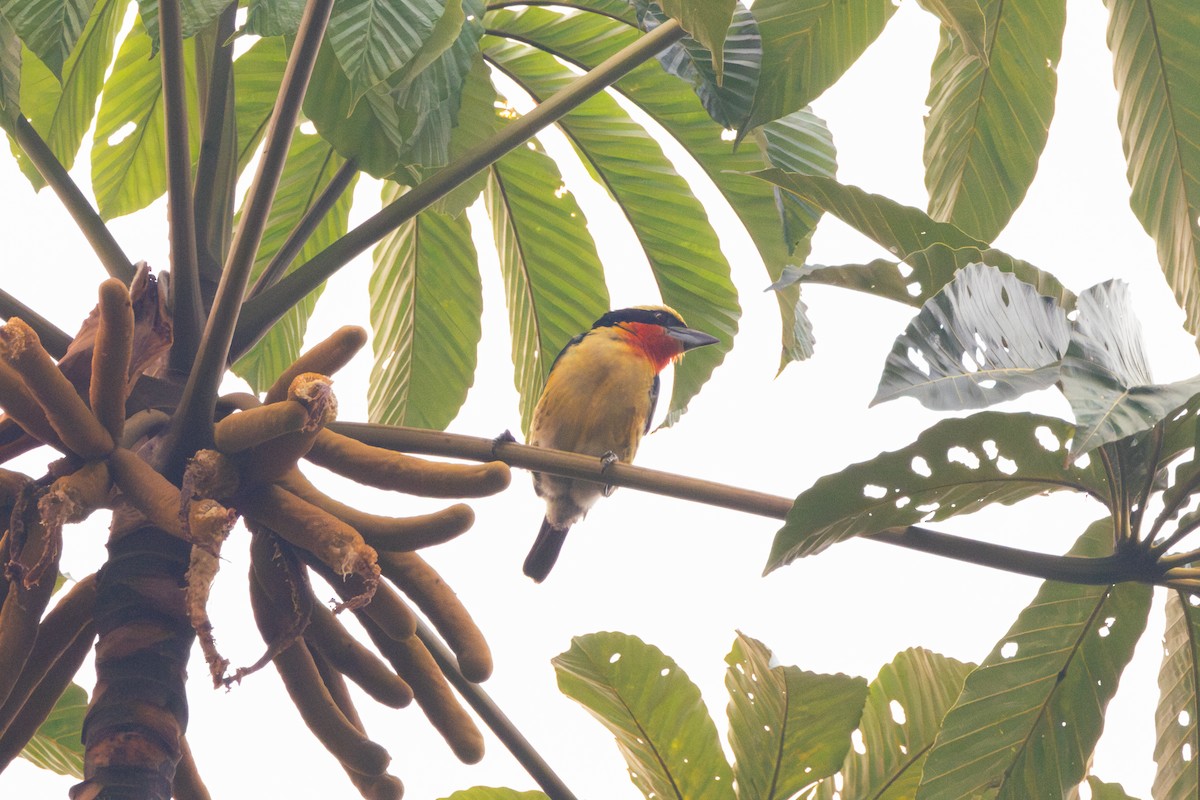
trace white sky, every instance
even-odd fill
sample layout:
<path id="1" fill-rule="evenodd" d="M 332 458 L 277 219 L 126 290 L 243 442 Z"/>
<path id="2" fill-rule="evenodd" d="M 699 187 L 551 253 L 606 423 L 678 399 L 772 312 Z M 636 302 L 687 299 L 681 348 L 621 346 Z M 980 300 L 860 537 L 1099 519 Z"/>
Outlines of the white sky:
<path id="1" fill-rule="evenodd" d="M 571 534 L 555 571 L 541 587 L 525 579 L 519 568 L 543 514 L 524 473 L 515 470 L 513 486 L 501 496 L 473 502 L 477 525 L 460 539 L 425 553 L 469 607 L 492 645 L 497 669 L 485 688 L 581 798 L 638 798 L 609 733 L 557 690 L 550 658 L 568 648 L 571 636 L 606 629 L 636 634 L 672 656 L 700 688 L 723 736 L 725 724 L 724 658 L 738 629 L 764 641 L 783 662 L 818 672 L 844 672 L 871 677 L 901 649 L 920 645 L 963 660 L 981 660 L 1037 590 L 1037 581 L 863 541 L 850 542 L 761 578 L 775 521 L 622 490 L 600 504 Z M 779 316 L 758 256 L 725 210 L 715 215 L 743 304 L 742 331 L 735 348 L 679 425 L 646 438 L 636 463 L 792 497 L 822 475 L 906 443 L 939 418 L 908 399 L 868 410 L 885 356 L 913 310 L 845 291 L 812 286 L 805 294 L 818 335 L 817 355 L 776 377 Z M 1051 272 L 1076 291 L 1113 276 L 1130 280 L 1159 381 L 1198 373 L 1197 355 L 1159 271 L 1152 244 L 1129 211 L 1102 5 L 1072 2 L 1061 66 L 1058 108 L 1039 176 L 998 246 Z M 937 36 L 934 20 L 906 0 L 878 42 L 814 108 L 829 121 L 838 147 L 840 179 L 909 204 L 924 206 L 921 115 Z M 229 693 L 208 690 L 205 665 L 198 656 L 192 663 L 190 742 L 213 797 L 356 797 L 342 771 L 300 722 L 270 668 Z M 71 333 L 91 305 L 101 273 L 89 249 L 48 191 L 36 197 L 8 159 L 0 159 L 0 231 L 5 242 L 2 285 Z M 536 787 L 490 734 L 486 759 L 472 768 L 459 765 L 416 708 L 389 711 L 362 697 L 359 705 L 370 736 L 388 748 L 410 798 L 438 798 L 473 785 Z M 1139 797 L 1150 796 L 1162 598 L 1114 703 L 1093 771 Z M 485 261 L 484 335 L 476 384 L 451 431 L 486 436 L 520 428 L 498 269 Z M 1055 496 L 944 523 L 941 530 L 1062 553 L 1101 508 L 1075 496 Z M 262 649 L 247 608 L 245 532 L 230 539 L 210 610 L 221 649 L 236 665 L 252 662 Z M 601 194 L 567 175 L 598 236 L 615 307 L 655 301 L 655 289 L 626 230 L 597 204 Z M 341 273 L 313 319 L 311 343 L 341 323 L 367 324 L 367 260 Z M 167 265 L 162 203 L 149 210 L 112 226 L 131 257 Z M 876 246 L 828 217 L 817 235 L 812 261 L 835 265 L 880 256 Z M 17 762 L 0 777 L 0 796 L 62 796 L 73 782 Z M 103 529 L 89 524 L 68 532 L 64 569 L 81 576 L 102 558 Z M 366 353 L 336 377 L 342 419 L 365 419 Z M 337 493 L 385 514 L 421 513 L 440 504 L 346 487 Z M 1062 398 L 1045 392 L 1008 406 L 1067 415 Z M 358 220 L 377 208 L 377 189 L 363 185 L 355 211 Z M 90 664 L 79 679 L 90 687 Z"/>

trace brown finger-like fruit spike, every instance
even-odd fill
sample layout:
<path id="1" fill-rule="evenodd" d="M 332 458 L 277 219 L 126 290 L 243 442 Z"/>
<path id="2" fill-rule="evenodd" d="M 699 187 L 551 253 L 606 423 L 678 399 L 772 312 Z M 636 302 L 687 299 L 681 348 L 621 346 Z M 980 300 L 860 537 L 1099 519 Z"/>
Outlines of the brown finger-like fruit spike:
<path id="1" fill-rule="evenodd" d="M 19 318 L 12 317 L 0 330 L 0 356 L 18 372 L 34 397 L 42 408 L 50 425 L 69 450 L 86 459 L 98 458 L 110 453 L 114 446 L 114 439 L 90 411 L 71 383 L 62 373 L 41 344 L 35 332 Z"/>
<path id="2" fill-rule="evenodd" d="M 306 457 L 310 461 L 366 485 L 425 497 L 456 498 L 482 497 L 494 494 L 506 488 L 511 483 L 511 473 L 507 464 L 496 462 L 481 464 L 461 464 L 431 461 L 372 446 L 331 431 L 322 431 Z"/>
<path id="3" fill-rule="evenodd" d="M 261 630 L 264 625 L 276 634 L 266 642 L 267 648 L 262 657 L 249 667 L 239 668 L 226 683 L 232 684 L 259 670 L 302 635 L 308 627 L 314 606 L 312 589 L 305 570 L 296 557 L 292 548 L 273 532 L 250 522 L 251 538 L 250 558 L 251 564 L 250 581 L 260 587 L 269 606 L 263 606 L 273 617 L 267 620 L 257 620 Z M 254 614 L 260 613 L 256 606 Z"/>
<path id="4" fill-rule="evenodd" d="M 344 602 L 339 608 L 357 608 L 369 603 L 379 582 L 379 570 L 376 553 L 354 529 L 326 512 L 277 486 L 269 485 L 239 494 L 236 505 L 244 515 L 268 528 L 293 545 L 312 554 L 340 577 L 355 575 L 362 579 L 362 593 Z"/>
<path id="5" fill-rule="evenodd" d="M 311 654 L 301 638 L 276 655 L 273 660 L 290 698 L 306 724 L 320 742 L 346 767 L 364 775 L 382 775 L 390 761 L 390 756 L 384 748 L 369 739 L 350 722 L 335 704 L 323 682 Z M 270 622 L 275 613 L 259 582 L 255 579 L 251 584 L 251 598 L 256 620 L 265 639 L 269 641 L 279 635 Z"/>
<path id="6" fill-rule="evenodd" d="M 401 640 L 406 639 L 414 635 L 416 628 L 416 618 L 412 611 L 399 595 L 385 583 L 379 582 L 369 603 L 361 607 L 364 612 L 379 624 L 381 630 L 394 639 Z M 358 576 L 339 577 L 325 564 L 302 551 L 299 556 L 335 589 L 344 602 L 336 608 L 335 612 L 349 607 L 361 595 L 363 590 Z"/>
<path id="7" fill-rule="evenodd" d="M 476 684 L 490 677 L 493 667 L 490 649 L 482 633 L 456 594 L 434 569 L 417 554 L 401 552 L 380 552 L 379 563 L 384 575 L 407 595 L 425 615 L 445 640 L 457 659 L 463 676 Z"/>
<path id="8" fill-rule="evenodd" d="M 350 361 L 367 341 L 366 330 L 357 326 L 346 326 L 337 330 L 322 342 L 298 357 L 296 361 L 282 373 L 266 394 L 264 402 L 271 403 L 285 398 L 294 379 L 301 374 L 306 372 L 331 375 Z"/>
<path id="9" fill-rule="evenodd" d="M 121 438 L 125 417 L 125 405 L 129 384 L 128 374 L 133 342 L 134 314 L 128 290 L 120 280 L 111 278 L 101 283 L 99 290 L 98 324 L 92 358 L 89 398 L 93 415 L 117 442 Z"/>
<path id="10" fill-rule="evenodd" d="M 308 452 L 321 429 L 336 418 L 337 403 L 331 389 L 331 382 L 326 376 L 314 373 L 304 373 L 293 379 L 286 403 L 297 403 L 305 409 L 306 420 L 299 430 L 283 434 L 234 456 L 240 472 L 246 482 L 263 483 L 275 481 L 295 468 L 298 461 Z"/>
<path id="11" fill-rule="evenodd" d="M 42 443 L 47 444 L 64 453 L 68 450 L 50 424 L 43 410 L 25 384 L 19 373 L 5 361 L 0 358 L 0 408 L 27 433 Z M 12 446 L 13 454 L 25 451 L 20 448 L 20 442 L 13 442 Z"/>
<path id="12" fill-rule="evenodd" d="M 392 639 L 382 632 L 376 623 L 359 610 L 355 613 L 375 645 L 396 671 L 412 688 L 415 699 L 431 723 L 462 762 L 472 764 L 482 759 L 484 752 L 484 739 L 472 719 L 457 701 L 452 691 L 429 652 L 416 636 L 400 641 Z"/>
<path id="13" fill-rule="evenodd" d="M 283 435 L 302 430 L 308 422 L 308 410 L 299 402 L 286 400 L 230 414 L 214 425 L 214 440 L 217 450 L 225 454 L 240 453 L 263 444 Z"/>
<path id="14" fill-rule="evenodd" d="M 55 582 L 52 576 L 57 574 L 58 550 L 51 541 L 51 532 L 36 518 L 26 527 L 26 539 L 20 553 L 13 553 L 13 559 L 4 566 L 10 577 L 7 593 L 0 608 L 0 704 L 6 702 L 27 661 L 36 640 L 38 624 L 52 594 Z M 52 548 L 51 569 L 44 570 L 40 580 L 26 582 L 33 567 L 40 562 L 47 548 Z"/>
<path id="15" fill-rule="evenodd" d="M 7 730 L 20 714 L 22 708 L 55 664 L 62 659 L 74 641 L 86 632 L 94 636 L 93 616 L 96 594 L 96 575 L 92 574 L 85 577 L 70 588 L 43 619 L 38 629 L 35 643 L 23 670 L 17 679 L 7 699 L 0 707 L 0 734 Z"/>
<path id="16" fill-rule="evenodd" d="M 311 648 L 319 651 L 334 668 L 354 682 L 375 700 L 388 707 L 399 708 L 407 706 L 413 699 L 412 689 L 371 651 L 355 639 L 326 607 L 318 603 L 313 605 L 311 623 L 304 635 Z"/>
<path id="17" fill-rule="evenodd" d="M 0 505 L 11 505 L 22 490 L 31 483 L 32 479 L 22 473 L 0 468 Z"/>
<path id="18" fill-rule="evenodd" d="M 288 473 L 279 483 L 307 501 L 327 511 L 358 530 L 365 540 L 378 550 L 414 550 L 446 542 L 460 535 L 471 527 L 475 518 L 473 510 L 465 504 L 457 504 L 430 514 L 399 518 L 370 514 L 351 507 L 323 493 L 296 469 Z"/>
<path id="19" fill-rule="evenodd" d="M 179 517 L 180 501 L 180 490 L 135 453 L 125 448 L 116 448 L 108 457 L 109 470 L 113 481 L 132 505 L 157 527 L 176 537 L 190 542 L 190 537 Z"/>

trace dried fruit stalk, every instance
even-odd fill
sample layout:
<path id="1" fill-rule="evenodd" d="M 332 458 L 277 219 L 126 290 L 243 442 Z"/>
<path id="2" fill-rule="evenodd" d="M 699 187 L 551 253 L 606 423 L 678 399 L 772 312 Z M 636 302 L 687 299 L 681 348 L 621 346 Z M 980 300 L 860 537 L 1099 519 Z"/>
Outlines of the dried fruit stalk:
<path id="1" fill-rule="evenodd" d="M 92 413 L 116 441 L 120 440 L 125 419 L 125 404 L 128 386 L 128 373 L 133 346 L 134 314 L 129 292 L 123 283 L 116 279 L 109 279 L 101 283 L 99 290 L 98 323 L 92 357 L 89 397 Z"/>
<path id="2" fill-rule="evenodd" d="M 54 579 L 44 573 L 38 580 L 26 581 L 32 568 L 42 560 L 42 554 L 51 546 L 51 533 L 36 517 L 28 526 L 25 546 L 4 566 L 9 575 L 8 590 L 0 610 L 0 704 L 5 704 L 19 677 L 35 644 L 38 625 L 54 588 Z M 50 567 L 45 572 L 57 575 L 58 548 L 54 547 Z"/>
<path id="3" fill-rule="evenodd" d="M 173 536 L 189 542 L 190 538 L 179 517 L 180 499 L 180 490 L 136 454 L 126 448 L 117 448 L 109 455 L 108 462 L 113 481 L 133 506 L 155 525 Z"/>

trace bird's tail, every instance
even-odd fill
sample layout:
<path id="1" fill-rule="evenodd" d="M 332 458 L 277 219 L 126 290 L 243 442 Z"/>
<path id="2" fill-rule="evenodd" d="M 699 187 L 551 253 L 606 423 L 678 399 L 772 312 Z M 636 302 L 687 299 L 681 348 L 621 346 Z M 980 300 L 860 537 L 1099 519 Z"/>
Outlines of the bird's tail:
<path id="1" fill-rule="evenodd" d="M 539 583 L 546 578 L 556 561 L 570 526 L 556 527 L 551 524 L 548 519 L 544 519 L 536 540 L 524 562 L 523 568 L 524 574 Z"/>

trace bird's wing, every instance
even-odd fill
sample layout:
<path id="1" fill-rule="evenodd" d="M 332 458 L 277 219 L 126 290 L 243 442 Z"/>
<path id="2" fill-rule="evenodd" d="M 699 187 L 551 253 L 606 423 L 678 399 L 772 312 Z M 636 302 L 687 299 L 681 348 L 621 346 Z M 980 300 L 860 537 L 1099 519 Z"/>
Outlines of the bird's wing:
<path id="1" fill-rule="evenodd" d="M 547 380 L 566 352 L 567 352 L 573 347 L 579 344 L 591 331 L 585 331 L 571 338 L 563 348 L 559 351 L 551 365 L 550 369 L 547 373 Z"/>
<path id="2" fill-rule="evenodd" d="M 660 378 L 658 374 L 654 374 L 649 394 L 649 406 L 644 425 L 643 434 L 648 434 L 650 430 L 655 411 L 660 389 Z"/>

